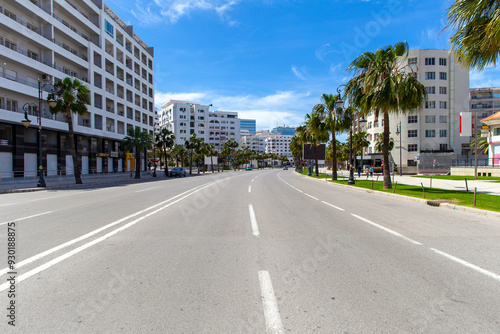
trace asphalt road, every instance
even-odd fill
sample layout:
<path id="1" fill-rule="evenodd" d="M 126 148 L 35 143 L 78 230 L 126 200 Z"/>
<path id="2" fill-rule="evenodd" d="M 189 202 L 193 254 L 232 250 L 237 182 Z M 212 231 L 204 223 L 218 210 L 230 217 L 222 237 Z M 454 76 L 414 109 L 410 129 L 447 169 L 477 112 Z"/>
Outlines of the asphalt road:
<path id="1" fill-rule="evenodd" d="M 0 285 L 1 333 L 349 333 L 500 333 L 500 224 L 498 220 L 344 188 L 298 175 L 291 170 L 256 170 L 159 180 L 154 182 L 81 190 L 71 189 L 0 195 Z M 16 267 L 12 270 L 6 266 L 9 253 L 15 257 Z M 14 277 L 17 283 L 12 287 L 8 281 Z"/>

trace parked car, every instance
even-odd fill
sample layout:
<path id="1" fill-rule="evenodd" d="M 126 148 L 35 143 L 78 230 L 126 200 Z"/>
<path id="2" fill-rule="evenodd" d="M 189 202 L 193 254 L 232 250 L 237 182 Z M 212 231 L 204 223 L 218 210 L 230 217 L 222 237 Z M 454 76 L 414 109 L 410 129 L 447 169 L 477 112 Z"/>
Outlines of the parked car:
<path id="1" fill-rule="evenodd" d="M 289 167 L 285 166 L 284 165 L 283 170 L 288 170 L 288 168 Z"/>
<path id="2" fill-rule="evenodd" d="M 169 172 L 169 176 L 184 177 L 186 176 L 186 172 L 185 168 L 181 167 L 175 167 Z"/>
<path id="3" fill-rule="evenodd" d="M 253 170 L 253 167 L 249 166 L 250 167 L 246 167 L 246 170 Z"/>

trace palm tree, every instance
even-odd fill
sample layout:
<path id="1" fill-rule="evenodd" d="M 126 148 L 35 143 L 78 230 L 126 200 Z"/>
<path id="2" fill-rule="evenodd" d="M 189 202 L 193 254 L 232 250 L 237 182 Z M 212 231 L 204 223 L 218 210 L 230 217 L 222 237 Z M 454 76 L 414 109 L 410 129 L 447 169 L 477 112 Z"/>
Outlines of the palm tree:
<path id="1" fill-rule="evenodd" d="M 171 153 L 174 158 L 175 156 L 176 162 L 176 166 L 179 167 L 179 159 L 182 163 L 182 166 L 184 166 L 185 156 L 187 155 L 187 151 L 185 147 L 184 146 L 179 144 L 175 144 L 171 150 Z"/>
<path id="2" fill-rule="evenodd" d="M 389 161 L 389 113 L 405 113 L 421 107 L 427 96 L 425 86 L 416 79 L 401 66 L 401 59 L 407 57 L 409 45 L 405 42 L 399 42 L 393 46 L 389 45 L 374 52 L 366 52 L 359 56 L 349 65 L 348 70 L 354 73 L 354 77 L 346 84 L 346 91 L 350 104 L 364 114 L 374 111 L 376 120 L 380 112 L 382 112 L 384 124 L 383 151 L 384 161 Z M 392 189 L 389 167 L 389 163 L 384 163 L 384 189 Z"/>
<path id="3" fill-rule="evenodd" d="M 303 143 L 302 143 L 297 135 L 294 135 L 291 139 L 289 146 L 289 148 L 295 161 L 295 165 L 297 166 L 297 170 L 302 173 L 301 166 L 301 160 L 303 149 Z"/>
<path id="4" fill-rule="evenodd" d="M 163 152 L 165 161 L 165 173 L 164 171 L 165 176 L 169 176 L 168 165 L 168 158 L 167 149 L 170 149 L 174 144 L 175 137 L 173 132 L 165 128 L 163 128 L 156 136 L 157 147 L 158 146 L 159 146 Z"/>
<path id="5" fill-rule="evenodd" d="M 382 133 L 378 133 L 376 136 L 375 146 L 375 150 L 378 152 L 382 152 L 383 150 L 383 146 L 384 134 Z M 391 136 L 389 139 L 389 145 L 388 149 L 390 153 L 393 150 L 394 146 L 394 140 Z"/>
<path id="6" fill-rule="evenodd" d="M 478 152 L 487 153 L 488 153 L 489 147 L 488 140 L 487 142 L 487 137 L 481 137 L 480 135 L 480 131 L 478 131 L 479 136 L 477 136 L 477 148 Z M 475 139 L 473 139 L 469 145 L 469 147 L 473 147 L 472 152 L 475 153 L 474 151 L 475 143 Z"/>
<path id="7" fill-rule="evenodd" d="M 138 179 L 140 178 L 140 169 L 139 165 L 140 157 L 140 152 L 146 149 L 150 149 L 153 144 L 153 139 L 146 131 L 142 131 L 139 127 L 130 127 L 127 132 L 128 136 L 125 137 L 121 143 L 122 149 L 129 151 L 135 151 L 135 178 Z"/>
<path id="8" fill-rule="evenodd" d="M 81 165 L 77 149 L 75 142 L 75 136 L 73 126 L 72 112 L 79 115 L 85 115 L 88 111 L 86 105 L 90 105 L 90 92 L 87 86 L 83 85 L 76 79 L 72 80 L 71 78 L 67 77 L 60 81 L 58 81 L 54 86 L 54 93 L 48 95 L 47 100 L 54 99 L 57 103 L 55 107 L 49 109 L 52 114 L 64 113 L 69 127 L 69 139 L 71 147 L 75 178 L 76 184 L 82 184 L 81 175 Z"/>
<path id="9" fill-rule="evenodd" d="M 324 113 L 325 121 L 327 127 L 332 135 L 332 180 L 337 180 L 337 168 L 336 149 L 337 151 L 336 142 L 336 133 L 341 132 L 349 128 L 349 119 L 342 108 L 336 108 L 335 104 L 339 98 L 339 95 L 328 94 L 324 94 L 320 97 L 323 103 L 323 108 L 321 109 Z"/>
<path id="10" fill-rule="evenodd" d="M 360 151 L 361 155 L 361 168 L 363 165 L 363 150 L 364 148 L 370 146 L 370 141 L 366 138 L 368 137 L 368 133 L 364 131 L 359 131 L 354 134 L 353 135 L 353 144 L 354 154 L 356 157 L 356 152 Z"/>
<path id="11" fill-rule="evenodd" d="M 221 151 L 221 154 L 229 159 L 230 156 L 233 155 L 234 149 L 236 149 L 239 145 L 236 141 L 232 140 L 229 140 L 225 142 Z M 224 168 L 224 165 L 223 166 Z"/>
<path id="12" fill-rule="evenodd" d="M 500 5 L 499 1 L 493 0 L 457 0 L 447 9 L 449 25 L 456 30 L 451 38 L 451 48 L 456 51 L 457 61 L 468 68 L 476 68 L 480 70 L 491 64 L 495 65 L 500 51 Z"/>
<path id="13" fill-rule="evenodd" d="M 199 149 L 199 146 L 202 140 L 202 139 L 196 137 L 196 134 L 192 134 L 189 139 L 190 140 L 185 141 L 184 147 L 188 150 L 189 150 L 190 157 L 189 168 L 189 174 L 192 174 L 192 169 L 193 155 L 194 151 Z M 199 174 L 199 170 L 198 168 L 198 172 Z"/>
<path id="14" fill-rule="evenodd" d="M 328 132 L 326 125 L 323 121 L 324 105 L 315 105 L 311 114 L 306 114 L 306 121 L 307 141 L 312 144 L 315 158 L 315 175 L 319 177 L 319 167 L 317 153 L 317 148 L 320 143 L 328 141 L 329 137 Z"/>

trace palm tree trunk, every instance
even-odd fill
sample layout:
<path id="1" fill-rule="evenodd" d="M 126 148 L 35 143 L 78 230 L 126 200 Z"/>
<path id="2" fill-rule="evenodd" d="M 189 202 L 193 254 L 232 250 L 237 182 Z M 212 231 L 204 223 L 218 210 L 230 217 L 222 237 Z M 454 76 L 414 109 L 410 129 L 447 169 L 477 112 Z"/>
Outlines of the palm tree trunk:
<path id="1" fill-rule="evenodd" d="M 214 173 L 213 162 L 213 154 L 211 157 L 211 165 L 212 173 Z"/>
<path id="2" fill-rule="evenodd" d="M 69 130 L 69 135 L 70 143 L 72 151 L 72 157 L 74 168 L 75 180 L 76 184 L 81 184 L 83 183 L 81 179 L 81 170 L 80 161 L 79 163 L 77 148 L 75 142 L 75 137 L 73 127 L 72 116 L 71 111 L 68 107 L 66 110 L 66 115 L 68 120 Z"/>
<path id="3" fill-rule="evenodd" d="M 164 147 L 163 151 L 164 149 L 164 153 L 165 167 L 165 172 L 164 172 L 167 177 L 168 175 L 168 160 L 166 150 Z"/>
<path id="4" fill-rule="evenodd" d="M 332 180 L 337 180 L 338 175 L 337 174 L 337 161 L 336 154 L 337 156 L 336 138 L 335 129 L 333 129 L 332 134 L 332 176 Z"/>
<path id="5" fill-rule="evenodd" d="M 139 169 L 140 163 L 140 151 L 138 147 L 136 147 L 135 150 L 136 154 L 135 155 L 135 179 L 140 179 L 140 167 Z"/>
<path id="6" fill-rule="evenodd" d="M 383 172 L 383 189 L 392 189 L 391 178 L 390 173 L 389 150 L 389 135 L 390 137 L 389 128 L 389 114 L 385 109 L 383 113 L 384 115 L 384 125 L 383 148 L 383 157 L 384 161 Z"/>
<path id="7" fill-rule="evenodd" d="M 317 154 L 317 145 L 314 145 L 314 149 L 315 163 L 315 174 L 317 178 L 319 175 L 319 170 Z"/>
<path id="8" fill-rule="evenodd" d="M 193 153 L 191 149 L 190 154 L 190 160 L 189 173 L 191 176 L 192 172 L 192 155 Z"/>

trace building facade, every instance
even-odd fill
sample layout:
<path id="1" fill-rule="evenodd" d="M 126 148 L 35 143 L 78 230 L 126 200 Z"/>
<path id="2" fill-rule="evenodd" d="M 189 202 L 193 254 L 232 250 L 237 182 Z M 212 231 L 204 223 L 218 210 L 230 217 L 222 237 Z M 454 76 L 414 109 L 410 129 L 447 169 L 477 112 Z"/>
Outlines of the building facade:
<path id="1" fill-rule="evenodd" d="M 256 120 L 250 119 L 240 119 L 240 127 L 241 131 L 246 130 L 251 134 L 256 134 Z"/>
<path id="2" fill-rule="evenodd" d="M 265 153 L 272 153 L 276 154 L 280 156 L 282 155 L 288 157 L 289 161 L 293 161 L 293 157 L 289 147 L 291 140 L 293 136 L 291 135 L 272 134 L 267 136 L 265 142 L 266 146 L 265 147 Z"/>
<path id="3" fill-rule="evenodd" d="M 240 123 L 237 112 L 223 111 L 217 111 L 209 112 L 209 105 L 204 105 L 198 102 L 171 100 L 163 105 L 159 113 L 159 119 L 160 129 L 166 128 L 172 131 L 175 137 L 175 144 L 183 145 L 189 139 L 192 134 L 196 134 L 197 138 L 201 138 L 206 142 L 214 145 L 217 151 L 220 151 L 225 142 L 229 140 L 235 141 L 240 145 Z"/>
<path id="4" fill-rule="evenodd" d="M 21 124 L 25 111 L 35 119 L 38 113 L 39 86 L 41 91 L 41 101 L 43 165 L 49 176 L 58 173 L 73 174 L 73 169 L 68 137 L 68 126 L 63 115 L 52 116 L 46 101 L 54 83 L 66 77 L 77 78 L 90 89 L 91 99 L 87 114 L 73 117 L 77 146 L 82 162 L 82 173 L 120 171 L 124 169 L 124 152 L 119 151 L 119 143 L 126 135 L 128 128 L 137 127 L 153 135 L 154 127 L 154 88 L 153 79 L 154 57 L 153 48 L 149 47 L 101 0 L 84 0 L 71 2 L 52 0 L 8 0 L 0 4 L 0 27 L 0 140 L 0 171 L 4 177 L 25 175 L 37 170 L 36 156 L 38 152 L 37 138 L 36 134 L 38 125 L 35 120 L 27 130 Z"/>
<path id="5" fill-rule="evenodd" d="M 469 144 L 469 137 L 459 137 L 459 117 L 461 112 L 467 112 L 469 108 L 469 72 L 463 69 L 456 63 L 454 55 L 447 50 L 433 49 L 410 49 L 407 58 L 401 60 L 401 65 L 425 86 L 428 94 L 427 100 L 416 113 L 398 114 L 391 113 L 389 119 L 391 137 L 394 141 L 394 147 L 391 153 L 393 161 L 398 165 L 402 162 L 403 172 L 415 172 L 418 158 L 422 166 L 430 166 L 434 164 L 451 165 L 453 161 L 463 157 L 462 147 Z M 364 161 L 363 166 L 374 161 L 381 160 L 381 153 L 376 151 L 375 146 L 377 138 L 383 131 L 383 116 L 379 115 L 377 120 L 372 112 L 366 118 L 367 122 L 360 125 L 361 129 L 367 132 L 370 145 L 365 151 L 365 158 L 369 161 Z"/>
<path id="6" fill-rule="evenodd" d="M 283 126 L 279 126 L 277 127 L 272 129 L 271 132 L 272 134 L 276 134 L 289 135 L 293 136 L 295 133 L 296 128 L 295 127 Z"/>
<path id="7" fill-rule="evenodd" d="M 264 136 L 260 136 L 248 134 L 249 135 L 243 135 L 241 136 L 240 145 L 241 148 L 248 148 L 255 152 L 259 153 L 260 154 L 265 153 L 266 149 L 266 137 Z"/>

